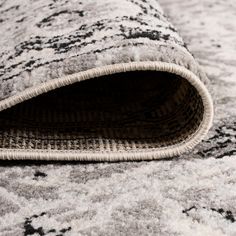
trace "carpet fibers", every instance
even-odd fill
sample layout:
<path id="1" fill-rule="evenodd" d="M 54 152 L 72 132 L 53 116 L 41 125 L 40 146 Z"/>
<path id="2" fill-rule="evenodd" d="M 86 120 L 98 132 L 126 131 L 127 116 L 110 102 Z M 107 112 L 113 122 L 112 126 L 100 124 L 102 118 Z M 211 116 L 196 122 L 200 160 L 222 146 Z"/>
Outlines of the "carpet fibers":
<path id="1" fill-rule="evenodd" d="M 183 154 L 176 158 L 154 161 L 103 163 L 60 162 L 14 161 L 2 161 L 0 169 L 0 236 L 47 235 L 53 236 L 58 235 L 68 236 L 87 235 L 182 235 L 186 236 L 193 235 L 227 235 L 232 236 L 236 235 L 236 163 L 234 159 L 236 155 L 236 65 L 235 43 L 236 39 L 236 10 L 234 0 L 223 1 L 219 0 L 160 0 L 162 6 L 176 26 L 196 59 L 206 72 L 211 83 L 210 91 L 214 100 L 215 110 L 215 117 L 212 128 L 205 139 L 189 154 Z"/>

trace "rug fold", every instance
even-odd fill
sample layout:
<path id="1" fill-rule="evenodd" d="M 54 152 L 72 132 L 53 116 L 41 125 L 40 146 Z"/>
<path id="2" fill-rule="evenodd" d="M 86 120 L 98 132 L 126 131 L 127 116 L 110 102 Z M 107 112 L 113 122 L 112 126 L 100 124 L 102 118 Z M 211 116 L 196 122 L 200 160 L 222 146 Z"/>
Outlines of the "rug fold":
<path id="1" fill-rule="evenodd" d="M 6 0 L 0 6 L 1 15 L 0 30 L 4 33 L 0 40 L 0 159 L 25 159 L 107 161 L 128 160 L 149 160 L 175 156 L 191 150 L 203 139 L 211 126 L 213 115 L 212 100 L 206 86 L 207 78 L 189 51 L 174 27 L 166 16 L 156 0 L 123 0 L 119 1 L 111 0 L 98 1 L 94 0 L 50 1 L 41 0 L 35 1 L 21 0 L 16 3 Z"/>

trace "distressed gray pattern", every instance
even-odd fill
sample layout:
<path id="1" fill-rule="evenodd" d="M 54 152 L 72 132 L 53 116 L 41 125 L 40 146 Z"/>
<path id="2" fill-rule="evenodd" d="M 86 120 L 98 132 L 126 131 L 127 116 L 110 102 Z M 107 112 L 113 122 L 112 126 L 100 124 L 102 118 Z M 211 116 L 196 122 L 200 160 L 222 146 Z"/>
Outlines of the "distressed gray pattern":
<path id="1" fill-rule="evenodd" d="M 0 193 L 1 215 L 0 222 L 1 236 L 42 234 L 49 235 L 149 235 L 227 235 L 234 236 L 236 232 L 236 164 L 235 160 L 236 132 L 235 118 L 236 114 L 236 58 L 235 50 L 236 12 L 234 0 L 225 1 L 213 0 L 161 0 L 162 5 L 177 27 L 198 61 L 204 67 L 212 84 L 211 89 L 213 93 L 215 104 L 215 121 L 209 135 L 204 141 L 193 153 L 167 161 L 137 162 L 91 164 L 71 163 L 57 163 L 1 162 Z"/>
<path id="2" fill-rule="evenodd" d="M 184 43 L 177 33 L 175 29 L 164 16 L 157 1 L 153 0 L 149 1 L 131 0 L 113 1 L 109 0 L 103 1 L 93 1 L 95 0 L 81 1 L 76 0 L 70 1 L 47 1 L 43 0 L 37 1 L 23 0 L 16 2 L 8 0 L 1 3 L 1 30 L 5 33 L 1 36 L 0 45 L 5 45 L 0 50 L 1 59 L 0 64 L 0 74 L 1 88 L 0 100 L 4 99 L 21 92 L 28 88 L 52 79 L 63 77 L 63 76 L 96 67 L 115 63 L 135 61 L 156 61 L 163 60 L 168 62 L 172 61 L 191 68 L 197 75 L 198 69 L 184 47 Z M 177 51 L 184 50 L 183 56 Z M 166 49 L 166 48 L 175 46 L 173 50 Z"/>

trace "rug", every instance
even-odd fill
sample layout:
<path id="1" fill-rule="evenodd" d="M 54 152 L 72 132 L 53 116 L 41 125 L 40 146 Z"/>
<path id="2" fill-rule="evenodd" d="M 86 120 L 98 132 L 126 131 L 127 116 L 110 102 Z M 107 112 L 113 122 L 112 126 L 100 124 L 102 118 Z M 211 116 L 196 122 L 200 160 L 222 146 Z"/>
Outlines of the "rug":
<path id="1" fill-rule="evenodd" d="M 210 90 L 215 104 L 215 115 L 213 125 L 206 138 L 189 154 L 183 154 L 175 158 L 155 161 L 100 163 L 24 161 L 2 161 L 0 165 L 0 236 L 46 235 L 81 236 L 98 235 L 162 235 L 166 236 L 179 235 L 183 236 L 221 235 L 234 236 L 236 232 L 236 164 L 235 160 L 236 154 L 236 98 L 236 56 L 235 52 L 236 30 L 236 12 L 234 0 L 223 1 L 215 0 L 160 0 L 161 5 L 184 39 L 195 58 L 207 74 L 211 85 Z"/>
<path id="2" fill-rule="evenodd" d="M 9 0 L 1 3 L 1 31 L 4 32 L 0 40 L 1 67 L 0 82 L 0 159 L 30 159 L 98 161 L 135 160 L 150 160 L 175 156 L 190 150 L 203 139 L 212 124 L 213 112 L 212 100 L 206 87 L 207 77 L 191 54 L 177 31 L 164 14 L 157 0 L 145 1 L 141 0 L 71 1 L 38 1 L 22 0 L 17 3 Z"/>

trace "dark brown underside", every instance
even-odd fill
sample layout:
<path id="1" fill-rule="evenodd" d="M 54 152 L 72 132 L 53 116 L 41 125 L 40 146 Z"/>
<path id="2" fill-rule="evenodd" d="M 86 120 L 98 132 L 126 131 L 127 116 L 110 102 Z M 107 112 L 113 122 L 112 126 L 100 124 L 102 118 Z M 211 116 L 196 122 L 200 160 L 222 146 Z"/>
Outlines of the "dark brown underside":
<path id="1" fill-rule="evenodd" d="M 184 140 L 196 131 L 203 117 L 203 104 L 201 98 L 194 87 L 186 80 L 173 74 L 163 72 L 147 71 L 138 71 L 115 74 L 92 79 L 64 87 L 47 93 L 17 105 L 0 113 L 0 148 L 23 149 L 39 149 L 97 151 L 121 151 L 133 149 L 142 149 L 162 147 L 175 144 Z"/>

